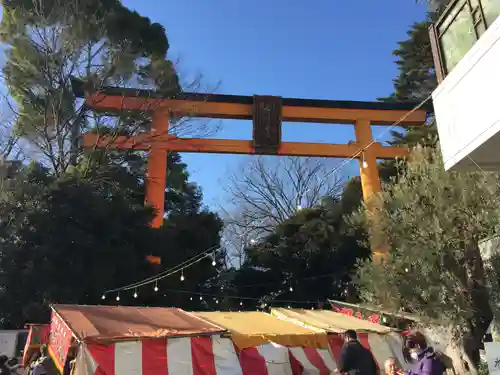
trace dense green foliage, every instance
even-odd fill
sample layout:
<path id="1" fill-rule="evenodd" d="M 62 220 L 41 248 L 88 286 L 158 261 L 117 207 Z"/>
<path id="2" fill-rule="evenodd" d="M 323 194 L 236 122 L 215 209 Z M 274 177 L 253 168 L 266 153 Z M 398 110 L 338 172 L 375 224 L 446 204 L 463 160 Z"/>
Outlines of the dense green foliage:
<path id="1" fill-rule="evenodd" d="M 355 301 L 357 297 L 350 275 L 359 259 L 365 259 L 369 254 L 366 244 L 362 245 L 364 231 L 345 223 L 345 218 L 362 204 L 361 184 L 359 176 L 350 179 L 344 187 L 340 201 L 301 211 L 276 227 L 273 233 L 263 239 L 255 246 L 249 246 L 245 251 L 245 262 L 234 278 L 235 287 L 240 295 L 256 297 L 265 296 L 264 300 L 280 299 L 291 300 L 323 301 L 327 297 L 343 300 L 347 298 Z M 413 24 L 408 33 L 408 39 L 398 43 L 398 48 L 392 53 L 397 59 L 398 76 L 394 81 L 394 93 L 384 100 L 413 101 L 417 102 L 425 100 L 437 85 L 427 29 L 428 21 Z M 404 131 L 391 130 L 392 144 L 412 147 L 418 144 L 436 145 L 437 133 L 435 125 L 431 120 L 430 124 Z M 382 181 L 391 182 L 398 174 L 398 169 L 404 168 L 404 164 L 391 161 L 378 164 Z M 297 279 L 293 292 L 289 292 L 289 283 Z M 259 287 L 246 287 L 258 283 Z M 315 278 L 323 275 L 331 275 L 326 277 Z"/>
<path id="2" fill-rule="evenodd" d="M 415 23 L 407 33 L 408 39 L 398 43 L 398 47 L 392 54 L 397 57 L 396 63 L 399 73 L 394 82 L 394 91 L 392 95 L 381 100 L 388 100 L 409 101 L 417 103 L 423 103 L 423 108 L 429 108 L 431 92 L 437 87 L 437 81 L 435 73 L 428 31 L 429 24 L 428 20 L 420 23 Z M 393 139 L 390 143 L 396 145 L 400 144 L 404 145 L 413 146 L 417 144 L 422 144 L 434 146 L 437 140 L 437 130 L 434 121 L 431 119 L 430 123 L 424 126 L 411 128 L 404 132 L 394 131 L 391 132 Z"/>
<path id="3" fill-rule="evenodd" d="M 479 241 L 494 234 L 497 229 L 500 215 L 500 179 L 498 174 L 445 172 L 439 150 L 419 149 L 414 152 L 410 161 L 400 174 L 397 182 L 385 185 L 384 193 L 378 198 L 380 211 L 375 220 L 368 220 L 365 210 L 359 211 L 356 217 L 372 235 L 383 232 L 389 248 L 389 254 L 385 262 L 367 263 L 360 269 L 360 281 L 364 298 L 372 302 L 397 311 L 403 309 L 422 316 L 443 326 L 448 326 L 465 341 L 465 350 L 474 363 L 478 361 L 477 349 L 493 317 L 483 263 L 479 248 Z"/>
<path id="4" fill-rule="evenodd" d="M 162 229 L 153 229 L 148 226 L 153 213 L 137 197 L 143 188 L 140 184 L 126 185 L 113 182 L 116 171 L 106 175 L 101 167 L 98 179 L 83 178 L 77 174 L 67 174 L 62 177 L 56 177 L 46 169 L 35 164 L 30 167 L 21 167 L 19 171 L 5 171 L 2 182 L 0 241 L 1 245 L 0 276 L 2 287 L 0 291 L 0 321 L 3 327 L 18 327 L 27 321 L 47 321 L 47 303 L 68 303 L 91 304 L 101 303 L 100 297 L 104 290 L 120 287 L 153 275 L 219 244 L 220 221 L 214 214 L 200 209 L 200 194 L 192 194 L 193 185 L 179 177 L 180 184 L 172 188 L 177 191 L 176 200 Z M 207 282 L 216 275 L 217 268 L 211 265 L 212 259 L 206 259 L 186 270 L 186 281 L 180 282 L 178 274 L 159 283 L 161 293 L 154 293 L 152 284 L 139 288 L 139 299 L 133 300 L 133 290 L 121 295 L 121 303 L 190 307 L 189 294 L 167 293 L 165 288 L 195 291 L 207 291 L 210 286 Z M 160 256 L 163 263 L 158 267 L 146 263 L 146 255 Z M 185 174 L 182 164 L 174 162 L 171 172 L 177 168 Z M 105 303 L 116 303 L 114 294 L 109 296 Z"/>
<path id="5" fill-rule="evenodd" d="M 222 223 L 216 215 L 202 208 L 202 190 L 189 180 L 186 165 L 176 153 L 169 154 L 167 165 L 169 177 L 165 194 L 166 216 L 163 229 L 152 229 L 149 225 L 153 212 L 144 205 L 144 176 L 147 160 L 143 153 L 110 151 L 79 152 L 78 142 L 81 131 L 95 129 L 130 134 L 150 127 L 149 114 L 140 115 L 122 112 L 113 117 L 87 111 L 73 95 L 70 78 L 76 77 L 85 80 L 95 90 L 107 84 L 155 88 L 170 96 L 180 91 L 179 82 L 171 62 L 167 60 L 168 42 L 164 27 L 124 7 L 119 0 L 93 1 L 2 1 L 3 15 L 0 31 L 7 52 L 3 72 L 14 110 L 15 130 L 27 146 L 23 153 L 39 163 L 26 164 L 6 162 L 2 167 L 0 195 L 0 327 L 19 328 L 26 322 L 47 322 L 48 303 L 115 303 L 116 293 L 101 301 L 103 291 L 123 286 L 156 274 L 207 250 L 219 248 Z M 153 292 L 153 283 L 140 288 L 137 299 L 133 298 L 134 289 L 120 294 L 120 303 L 197 308 L 186 293 L 168 293 L 167 288 L 201 292 L 215 289 L 213 279 L 219 271 L 223 254 L 217 253 L 217 265 L 213 268 L 211 259 L 204 259 L 185 272 L 186 279 L 181 283 L 178 274 L 159 282 L 160 292 Z M 151 265 L 146 260 L 147 254 L 161 257 L 162 265 Z"/>
<path id="6" fill-rule="evenodd" d="M 242 267 L 237 271 L 233 281 L 239 296 L 255 298 L 257 306 L 268 302 L 274 305 L 311 307 L 311 303 L 322 302 L 329 298 L 344 299 L 353 292 L 349 289 L 350 275 L 354 270 L 357 259 L 368 256 L 368 250 L 358 243 L 358 237 L 349 232 L 344 220 L 344 208 L 339 200 L 322 206 L 302 210 L 276 227 L 273 233 L 264 238 L 256 244 L 246 249 L 245 261 Z M 272 302 L 273 299 L 287 301 L 309 301 L 308 303 Z"/>
<path id="7" fill-rule="evenodd" d="M 433 116 L 429 98 L 432 92 L 437 86 L 437 81 L 435 73 L 428 31 L 429 20 L 413 24 L 407 34 L 409 38 L 398 43 L 398 47 L 392 53 L 397 58 L 395 62 L 398 70 L 398 76 L 393 80 L 394 86 L 394 91 L 390 96 L 378 99 L 384 101 L 401 101 L 414 102 L 429 110 L 429 121 L 421 126 L 401 130 L 394 128 L 390 130 L 391 139 L 388 143 L 392 145 L 403 145 L 409 147 L 420 145 L 435 147 L 438 141 L 437 128 Z M 392 161 L 384 161 L 379 164 L 379 171 L 381 180 L 387 182 L 398 177 L 398 166 L 403 168 L 403 164 Z M 344 194 L 350 197 L 351 205 L 356 205 L 355 199 L 357 195 L 357 205 L 361 204 L 361 185 L 358 177 L 346 185 Z M 436 17 L 436 13 L 431 13 L 428 18 Z"/>
<path id="8" fill-rule="evenodd" d="M 386 162 L 381 165 L 381 177 L 385 182 L 383 192 L 377 200 L 380 208 L 378 215 L 371 221 L 364 206 L 354 216 L 354 221 L 368 231 L 371 239 L 377 241 L 381 233 L 389 247 L 389 255 L 381 262 L 363 262 L 359 270 L 359 285 L 362 299 L 372 304 L 396 311 L 404 311 L 419 315 L 452 354 L 457 373 L 476 372 L 480 366 L 479 349 L 482 345 L 482 339 L 493 317 L 493 309 L 498 299 L 498 258 L 484 264 L 479 249 L 479 242 L 497 232 L 500 203 L 498 199 L 499 176 L 478 171 L 474 173 L 445 172 L 440 155 L 436 125 L 431 112 L 428 125 L 403 132 L 393 132 L 392 144 L 423 145 L 414 151 L 409 162 Z M 437 84 L 434 71 L 427 27 L 428 22 L 413 25 L 408 34 L 409 40 L 400 43 L 396 52 L 399 75 L 394 81 L 395 91 L 387 100 L 426 100 Z M 434 13 L 429 14 L 429 19 L 436 19 L 446 2 L 434 2 Z"/>
<path id="9" fill-rule="evenodd" d="M 123 6 L 119 0 L 97 1 L 93 0 L 77 1 L 63 1 L 59 0 L 45 1 L 20 0 L 16 1 L 2 1 L 3 15 L 0 30 L 1 39 L 7 47 L 5 65 L 3 69 L 5 81 L 13 106 L 16 110 L 15 129 L 17 133 L 30 141 L 31 146 L 44 157 L 44 161 L 57 174 L 64 173 L 69 166 L 76 164 L 78 156 L 78 139 L 81 130 L 91 127 L 111 126 L 118 128 L 125 126 L 136 129 L 147 125 L 148 116 L 120 116 L 119 121 L 103 116 L 96 116 L 82 107 L 72 93 L 71 78 L 81 78 L 89 84 L 89 88 L 97 90 L 108 84 L 154 87 L 171 96 L 180 90 L 179 82 L 172 63 L 166 59 L 168 40 L 163 26 L 156 24 Z"/>

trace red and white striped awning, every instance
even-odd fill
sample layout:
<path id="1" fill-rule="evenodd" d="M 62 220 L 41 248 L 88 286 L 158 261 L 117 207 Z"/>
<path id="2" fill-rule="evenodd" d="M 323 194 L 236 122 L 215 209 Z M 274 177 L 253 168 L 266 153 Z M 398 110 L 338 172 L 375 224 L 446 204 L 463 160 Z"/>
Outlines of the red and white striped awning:
<path id="1" fill-rule="evenodd" d="M 271 343 L 238 351 L 231 340 L 217 336 L 206 336 L 114 342 L 110 345 L 92 344 L 94 343 L 82 344 L 76 363 L 75 375 L 306 375 L 333 375 L 342 342 L 339 336 L 330 336 L 330 349 L 298 348 L 289 348 Z M 384 339 L 389 335 L 368 334 L 361 337 L 360 342 L 371 349 L 380 367 L 389 356 L 400 357 L 397 353 L 401 351 L 398 343 L 393 347 L 390 342 Z"/>

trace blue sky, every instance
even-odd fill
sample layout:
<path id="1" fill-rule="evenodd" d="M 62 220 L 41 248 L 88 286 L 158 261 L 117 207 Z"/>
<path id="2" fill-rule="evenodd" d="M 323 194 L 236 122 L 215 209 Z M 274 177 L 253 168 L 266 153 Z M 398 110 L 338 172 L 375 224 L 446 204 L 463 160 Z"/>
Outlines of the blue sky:
<path id="1" fill-rule="evenodd" d="M 123 0 L 125 5 L 165 26 L 171 46 L 170 58 L 179 60 L 180 73 L 185 77 L 201 72 L 209 84 L 221 83 L 216 93 L 249 95 L 258 94 L 279 95 L 285 97 L 349 100 L 371 100 L 390 94 L 396 71 L 392 51 L 400 40 L 406 39 L 406 32 L 411 24 L 425 17 L 425 1 L 417 3 L 413 0 L 316 0 L 311 2 L 295 0 Z M 195 154 L 184 154 L 192 179 L 203 187 L 206 204 L 215 208 L 224 198 L 223 186 L 228 173 L 241 163 L 246 156 Z M 345 143 L 354 138 L 353 127 L 348 125 L 284 124 L 283 141 Z M 214 138 L 251 139 L 251 121 L 222 121 L 222 128 Z M 345 176 L 357 174 L 357 165 L 350 163 L 342 171 Z M 384 130 L 376 127 L 374 135 Z"/>
<path id="2" fill-rule="evenodd" d="M 286 97 L 349 100 L 371 100 L 390 94 L 396 71 L 392 52 L 397 42 L 406 38 L 406 32 L 412 23 L 424 19 L 426 5 L 410 0 L 316 0 L 311 2 L 294 0 L 264 0 L 244 1 L 232 0 L 125 0 L 125 4 L 166 27 L 171 45 L 171 58 L 179 58 L 181 74 L 203 73 L 208 83 L 222 82 L 217 93 L 250 95 L 257 94 L 279 95 Z M 225 176 L 248 156 L 184 154 L 193 179 L 203 187 L 206 205 L 215 206 L 224 199 Z M 354 138 L 353 127 L 344 125 L 304 124 L 300 125 L 284 124 L 283 141 L 299 141 L 344 143 Z M 217 138 L 251 139 L 251 122 L 241 121 L 224 121 L 222 130 L 217 134 Z M 345 175 L 358 174 L 352 162 L 343 171 Z M 383 129 L 376 128 L 375 135 Z"/>

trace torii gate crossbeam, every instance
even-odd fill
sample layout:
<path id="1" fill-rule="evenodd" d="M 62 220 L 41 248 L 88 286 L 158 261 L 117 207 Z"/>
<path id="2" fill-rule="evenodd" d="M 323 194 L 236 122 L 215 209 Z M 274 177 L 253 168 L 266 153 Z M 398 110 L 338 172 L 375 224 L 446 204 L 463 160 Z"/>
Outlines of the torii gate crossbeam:
<path id="1" fill-rule="evenodd" d="M 381 190 L 377 159 L 392 159 L 406 156 L 409 151 L 406 147 L 385 146 L 373 141 L 371 125 L 390 125 L 397 123 L 401 126 L 419 126 L 424 124 L 428 114 L 424 109 L 414 110 L 417 103 L 373 102 L 291 99 L 272 96 L 246 96 L 188 93 L 179 94 L 172 98 L 164 97 L 152 91 L 120 88 L 106 88 L 95 93 L 83 91 L 81 83 L 73 82 L 75 96 L 85 99 L 86 106 L 96 111 L 110 113 L 118 113 L 122 111 L 137 111 L 151 113 L 152 119 L 151 131 L 133 136 L 116 136 L 88 133 L 83 135 L 83 148 L 97 148 L 148 150 L 148 171 L 146 187 L 146 203 L 152 205 L 157 212 L 151 226 L 158 227 L 163 223 L 167 165 L 167 152 L 185 152 L 270 155 L 283 155 L 346 158 L 357 157 L 360 164 L 360 173 L 364 201 L 369 202 L 371 197 Z M 179 138 L 169 132 L 169 118 L 184 116 L 207 118 L 253 120 L 253 141 L 239 140 Z M 354 124 L 356 141 L 348 144 L 337 144 L 290 142 L 281 142 L 282 121 L 295 122 L 309 122 L 329 124 Z"/>

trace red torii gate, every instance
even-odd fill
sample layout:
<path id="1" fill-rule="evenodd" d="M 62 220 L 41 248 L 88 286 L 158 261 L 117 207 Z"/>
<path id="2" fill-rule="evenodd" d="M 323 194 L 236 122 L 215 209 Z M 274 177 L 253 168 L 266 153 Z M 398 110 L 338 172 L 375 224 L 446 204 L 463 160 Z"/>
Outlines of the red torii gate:
<path id="1" fill-rule="evenodd" d="M 146 203 L 152 205 L 157 212 L 151 226 L 156 227 L 162 226 L 164 214 L 164 198 L 167 174 L 167 155 L 168 151 L 185 152 L 304 156 L 346 158 L 357 157 L 360 163 L 360 174 L 364 201 L 369 202 L 371 197 L 382 189 L 376 159 L 392 159 L 406 156 L 409 151 L 406 147 L 385 146 L 373 140 L 371 125 L 392 125 L 397 122 L 402 126 L 419 126 L 424 124 L 427 116 L 425 109 L 414 110 L 416 103 L 342 101 L 284 98 L 272 96 L 245 96 L 191 93 L 182 93 L 174 97 L 165 97 L 153 91 L 110 87 L 95 92 L 83 91 L 81 83 L 73 82 L 75 96 L 85 99 L 86 107 L 102 112 L 138 111 L 151 113 L 152 119 L 151 131 L 131 136 L 116 136 L 88 133 L 83 135 L 83 147 L 88 149 L 95 148 L 108 148 L 144 150 L 148 151 L 148 173 L 146 181 Z M 253 141 L 240 140 L 181 138 L 169 133 L 169 118 L 184 116 L 207 118 L 253 120 Z M 281 142 L 282 121 L 334 124 L 354 124 L 356 141 L 348 144 L 336 144 L 293 142 Z"/>

